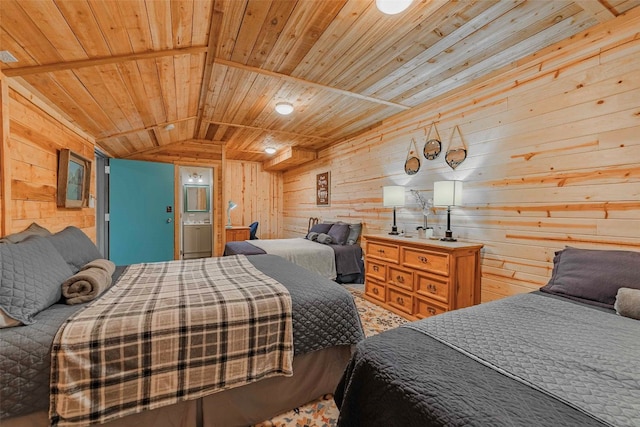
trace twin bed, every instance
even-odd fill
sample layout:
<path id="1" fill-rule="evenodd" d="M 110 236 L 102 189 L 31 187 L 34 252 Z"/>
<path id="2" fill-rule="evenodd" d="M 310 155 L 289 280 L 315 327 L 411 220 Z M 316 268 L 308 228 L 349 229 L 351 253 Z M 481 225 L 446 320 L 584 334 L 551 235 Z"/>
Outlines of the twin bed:
<path id="1" fill-rule="evenodd" d="M 640 426 L 640 268 L 640 253 L 623 251 L 602 251 L 567 248 L 556 254 L 552 279 L 542 290 L 435 316 L 385 332 L 360 343 L 335 393 L 335 399 L 340 409 L 339 426 L 404 426 Z"/>
<path id="2" fill-rule="evenodd" d="M 352 296 L 340 285 L 313 274 L 277 256 L 265 254 L 134 265 L 116 269 L 113 279 L 116 283 L 93 303 L 74 305 L 54 303 L 25 320 L 25 325 L 0 329 L 0 423 L 5 426 L 82 425 L 105 422 L 108 426 L 152 425 L 157 426 L 217 426 L 250 425 L 333 391 L 351 355 L 352 346 L 365 338 Z M 38 286 L 47 286 L 47 272 L 38 269 L 38 263 L 45 265 L 52 255 L 62 253 L 66 262 L 87 252 L 82 249 L 92 244 L 80 230 L 70 229 L 50 236 L 30 238 L 18 244 L 0 245 L 3 273 L 0 294 L 13 285 L 16 294 L 28 288 L 34 275 L 42 276 Z M 214 293 L 227 304 L 248 300 L 250 292 L 255 294 L 249 306 L 249 328 L 245 329 L 238 320 L 221 319 L 228 328 L 222 331 L 208 328 L 212 322 L 206 316 L 220 317 L 208 297 Z M 280 302 L 290 295 L 290 311 L 266 315 L 262 304 L 272 292 Z M 233 335 L 258 346 L 235 351 Z M 222 281 L 241 293 L 218 292 L 218 284 Z M 264 290 L 266 281 L 285 288 L 287 292 Z M 23 253 L 29 253 L 27 269 L 16 266 L 17 258 L 24 259 Z M 270 366 L 262 356 L 273 350 L 276 357 Z M 29 270 L 22 286 L 16 279 L 19 272 Z M 238 308 L 228 305 L 220 310 L 233 314 Z M 111 316 L 104 326 L 89 324 Z M 260 277 L 260 283 L 252 283 L 247 276 Z M 46 239 L 57 241 L 56 245 L 43 244 Z M 72 337 L 71 341 L 60 341 L 64 334 Z M 2 309 L 9 310 L 4 299 Z M 185 303 L 184 294 L 192 295 Z"/>

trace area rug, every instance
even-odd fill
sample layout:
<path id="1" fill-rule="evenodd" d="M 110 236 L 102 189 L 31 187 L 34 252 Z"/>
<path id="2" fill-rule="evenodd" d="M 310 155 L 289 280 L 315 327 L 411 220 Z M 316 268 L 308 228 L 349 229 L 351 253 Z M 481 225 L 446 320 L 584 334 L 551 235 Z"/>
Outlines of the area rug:
<path id="1" fill-rule="evenodd" d="M 339 412 L 330 393 L 314 401 L 258 424 L 253 427 L 325 427 L 336 426 Z M 346 285 L 345 287 L 352 293 L 360 316 L 365 334 L 368 337 L 408 322 L 407 320 L 388 311 L 381 307 L 369 302 L 362 297 L 362 290 L 357 287 Z"/>

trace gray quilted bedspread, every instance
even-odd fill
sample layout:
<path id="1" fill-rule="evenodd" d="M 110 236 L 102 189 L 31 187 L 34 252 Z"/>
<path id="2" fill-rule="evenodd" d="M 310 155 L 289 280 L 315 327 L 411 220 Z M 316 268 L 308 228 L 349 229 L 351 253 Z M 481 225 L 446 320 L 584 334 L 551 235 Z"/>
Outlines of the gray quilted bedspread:
<path id="1" fill-rule="evenodd" d="M 287 287 L 292 297 L 294 343 L 295 355 L 304 354 L 331 346 L 355 344 L 365 338 L 353 298 L 348 291 L 339 284 L 315 275 L 275 255 L 256 255 L 248 258 L 255 266 Z M 57 330 L 64 320 L 85 305 L 71 306 L 56 304 L 38 314 L 34 325 L 0 329 L 0 420 L 49 408 L 50 347 Z"/>
<path id="2" fill-rule="evenodd" d="M 525 294 L 463 310 L 455 311 L 404 326 L 425 334 L 510 377 L 545 393 L 607 424 L 614 426 L 640 426 L 640 325 L 638 321 L 595 310 L 554 298 L 542 298 L 538 295 Z"/>

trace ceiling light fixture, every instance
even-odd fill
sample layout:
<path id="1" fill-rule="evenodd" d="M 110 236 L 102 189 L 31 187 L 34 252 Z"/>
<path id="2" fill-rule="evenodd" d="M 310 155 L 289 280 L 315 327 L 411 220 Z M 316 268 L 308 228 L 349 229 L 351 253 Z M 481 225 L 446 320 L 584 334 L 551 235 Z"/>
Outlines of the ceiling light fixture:
<path id="1" fill-rule="evenodd" d="M 376 0 L 376 8 L 383 13 L 390 15 L 394 15 L 402 12 L 408 8 L 411 4 L 413 0 Z"/>
<path id="2" fill-rule="evenodd" d="M 171 123 L 164 126 L 164 128 L 165 130 L 170 131 L 174 129 L 175 129 L 175 125 Z"/>
<path id="3" fill-rule="evenodd" d="M 272 147 L 266 147 L 264 151 L 268 154 L 274 154 L 276 152 L 276 148 Z"/>
<path id="4" fill-rule="evenodd" d="M 284 115 L 288 115 L 292 113 L 294 109 L 294 107 L 291 103 L 287 102 L 280 102 L 276 104 L 275 109 L 279 114 Z"/>
<path id="5" fill-rule="evenodd" d="M 6 50 L 2 50 L 1 52 L 0 50 L 0 61 L 4 63 L 11 63 L 18 62 L 17 58 L 10 52 Z"/>

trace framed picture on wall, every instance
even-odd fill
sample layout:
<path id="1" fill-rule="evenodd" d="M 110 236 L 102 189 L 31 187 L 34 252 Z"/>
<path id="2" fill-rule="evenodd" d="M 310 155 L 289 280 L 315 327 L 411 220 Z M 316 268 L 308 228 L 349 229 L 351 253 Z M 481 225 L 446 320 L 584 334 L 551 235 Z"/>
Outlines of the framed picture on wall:
<path id="1" fill-rule="evenodd" d="M 90 190 L 91 172 L 91 161 L 75 153 L 68 149 L 60 150 L 58 169 L 57 204 L 59 207 L 72 208 L 80 208 L 88 206 Z"/>
<path id="2" fill-rule="evenodd" d="M 317 206 L 329 206 L 330 196 L 330 172 L 325 172 L 317 175 L 316 180 L 316 202 Z"/>

